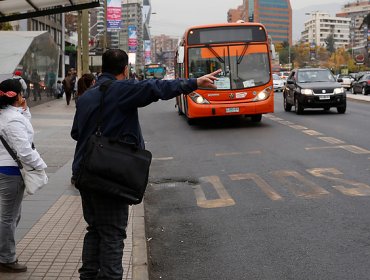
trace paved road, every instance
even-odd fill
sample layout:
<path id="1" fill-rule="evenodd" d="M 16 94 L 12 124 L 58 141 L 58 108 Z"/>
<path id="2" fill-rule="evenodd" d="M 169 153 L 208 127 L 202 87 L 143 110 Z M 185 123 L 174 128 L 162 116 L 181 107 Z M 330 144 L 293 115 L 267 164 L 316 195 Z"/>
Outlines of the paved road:
<path id="1" fill-rule="evenodd" d="M 194 126 L 188 126 L 182 117 L 177 116 L 172 102 L 159 102 L 143 111 L 143 132 L 154 157 L 151 173 L 151 183 L 146 195 L 146 229 L 149 247 L 150 279 L 213 279 L 285 279 L 334 279 L 356 279 L 360 280 L 369 279 L 370 270 L 368 265 L 370 228 L 368 216 L 370 209 L 369 163 L 370 155 L 369 104 L 349 101 L 347 114 L 339 115 L 334 109 L 328 112 L 314 110 L 302 115 L 283 111 L 281 94 L 276 93 L 276 113 L 265 116 L 261 124 L 254 124 L 246 120 L 225 119 L 201 122 Z"/>

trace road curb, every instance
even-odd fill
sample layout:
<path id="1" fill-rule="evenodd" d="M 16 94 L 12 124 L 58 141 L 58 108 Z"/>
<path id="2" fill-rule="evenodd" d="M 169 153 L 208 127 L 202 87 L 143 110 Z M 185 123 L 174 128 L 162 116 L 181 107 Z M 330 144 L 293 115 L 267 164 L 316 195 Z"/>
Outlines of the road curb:
<path id="1" fill-rule="evenodd" d="M 133 280 L 149 280 L 148 269 L 147 246 L 146 242 L 145 231 L 145 224 L 144 201 L 141 204 L 133 206 L 133 238 L 132 242 L 133 252 L 132 273 Z"/>

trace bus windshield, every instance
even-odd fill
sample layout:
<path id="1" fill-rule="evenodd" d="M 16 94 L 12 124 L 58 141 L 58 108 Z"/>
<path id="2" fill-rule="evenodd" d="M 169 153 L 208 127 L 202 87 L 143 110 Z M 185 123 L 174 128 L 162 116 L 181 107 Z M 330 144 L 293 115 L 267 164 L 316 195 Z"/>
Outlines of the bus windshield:
<path id="1" fill-rule="evenodd" d="M 144 69 L 144 73 L 145 79 L 163 79 L 166 73 L 166 68 L 163 66 L 159 64 L 148 64 L 150 65 L 145 65 Z"/>
<path id="2" fill-rule="evenodd" d="M 270 81 L 270 65 L 267 46 L 263 44 L 254 45 L 249 43 L 244 45 L 212 46 L 208 45 L 203 47 L 199 47 L 189 48 L 188 63 L 189 61 L 189 78 L 197 78 L 201 76 L 219 69 L 223 69 L 219 76 L 219 80 L 215 82 L 218 90 L 243 89 L 263 85 Z"/>

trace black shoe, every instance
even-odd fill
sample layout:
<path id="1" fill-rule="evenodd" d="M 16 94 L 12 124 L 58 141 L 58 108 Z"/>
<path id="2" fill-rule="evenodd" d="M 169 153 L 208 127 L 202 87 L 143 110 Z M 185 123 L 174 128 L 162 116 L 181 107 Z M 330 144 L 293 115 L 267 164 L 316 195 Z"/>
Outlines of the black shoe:
<path id="1" fill-rule="evenodd" d="M 9 263 L 0 263 L 0 272 L 18 273 L 25 272 L 27 271 L 27 266 L 22 264 L 19 264 L 17 259 L 15 262 Z"/>

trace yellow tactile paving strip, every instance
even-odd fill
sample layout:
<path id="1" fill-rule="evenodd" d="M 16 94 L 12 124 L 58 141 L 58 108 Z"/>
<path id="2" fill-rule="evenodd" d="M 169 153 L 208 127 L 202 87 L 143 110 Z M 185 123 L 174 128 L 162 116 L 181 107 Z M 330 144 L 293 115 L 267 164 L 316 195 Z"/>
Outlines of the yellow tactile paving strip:
<path id="1" fill-rule="evenodd" d="M 20 263 L 27 263 L 28 271 L 24 273 L 0 273 L 0 280 L 75 280 L 79 279 L 78 269 L 81 264 L 81 256 L 83 240 L 87 223 L 83 219 L 80 196 L 63 195 L 32 228 L 17 245 L 17 250 L 18 258 Z M 132 280 L 132 228 L 133 212 L 130 206 L 128 226 L 123 259 L 124 275 L 123 280 Z"/>

